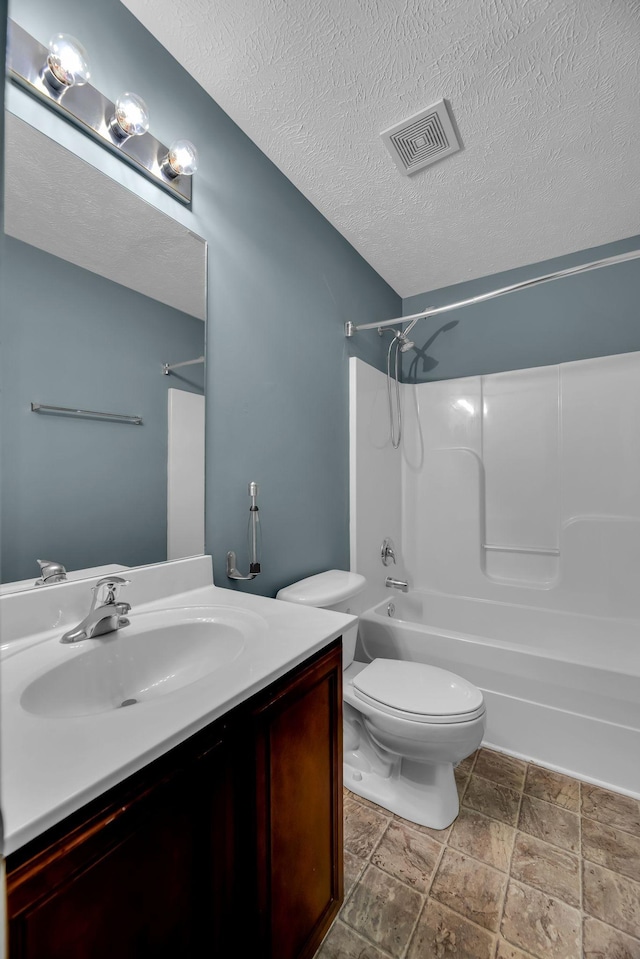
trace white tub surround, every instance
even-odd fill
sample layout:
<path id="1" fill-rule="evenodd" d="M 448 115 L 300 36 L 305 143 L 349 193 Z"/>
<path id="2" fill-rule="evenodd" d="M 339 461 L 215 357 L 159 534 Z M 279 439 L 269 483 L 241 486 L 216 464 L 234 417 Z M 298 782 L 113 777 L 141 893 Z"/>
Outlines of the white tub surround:
<path id="1" fill-rule="evenodd" d="M 640 653 L 640 434 L 640 353 L 630 353 L 535 369 L 403 386 L 404 437 L 400 451 L 390 445 L 384 374 L 351 360 L 352 393 L 351 496 L 358 503 L 352 569 L 368 577 L 372 607 L 386 598 L 396 603 L 395 627 L 381 606 L 366 616 L 361 632 L 369 656 L 397 656 L 449 668 L 484 689 L 487 706 L 487 743 L 567 773 L 639 795 L 640 777 L 632 757 L 640 755 Z M 387 534 L 396 538 L 398 565 L 385 569 L 366 527 L 377 497 Z M 409 583 L 414 595 L 384 590 L 388 573 Z M 385 444 L 369 425 L 376 416 L 386 431 Z M 398 502 L 402 506 L 398 530 L 392 531 Z"/>
<path id="2" fill-rule="evenodd" d="M 378 370 L 355 358 L 349 360 L 350 382 L 350 568 L 364 575 L 367 581 L 367 588 L 357 599 L 360 605 L 354 611 L 363 611 L 380 598 L 385 574 L 380 559 L 381 544 L 385 538 L 391 538 L 394 543 L 398 564 L 402 566 L 401 547 L 401 455 L 390 446 L 386 382 L 385 378 Z M 386 572 L 393 573 L 397 567 L 391 565 Z"/>
<path id="3" fill-rule="evenodd" d="M 0 597 L 4 651 L 1 668 L 2 801 L 5 829 L 5 854 L 9 854 L 280 677 L 326 645 L 354 623 L 353 616 L 287 604 L 214 586 L 210 557 L 200 557 L 127 570 L 126 600 L 132 604 L 131 626 L 121 630 L 118 642 L 126 642 L 126 629 L 140 629 L 140 623 L 151 623 L 166 610 L 210 609 L 214 618 L 244 621 L 242 646 L 220 670 L 210 672 L 182 687 L 124 709 L 107 708 L 79 715 L 46 716 L 35 713 L 24 691 L 46 673 L 109 641 L 114 633 L 65 646 L 58 641 L 64 632 L 82 619 L 90 606 L 92 580 L 65 584 Z"/>

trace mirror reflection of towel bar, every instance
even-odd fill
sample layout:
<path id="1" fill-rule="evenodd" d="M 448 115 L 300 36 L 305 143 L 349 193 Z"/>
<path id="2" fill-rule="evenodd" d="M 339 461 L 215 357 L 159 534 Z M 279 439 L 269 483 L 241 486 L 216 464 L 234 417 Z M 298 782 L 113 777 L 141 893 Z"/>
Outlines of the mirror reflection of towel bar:
<path id="1" fill-rule="evenodd" d="M 143 425 L 142 416 L 114 413 L 93 411 L 48 405 L 31 402 L 31 410 L 34 412 L 60 414 L 79 417 L 107 419 L 116 422 L 126 423 L 132 425 Z"/>

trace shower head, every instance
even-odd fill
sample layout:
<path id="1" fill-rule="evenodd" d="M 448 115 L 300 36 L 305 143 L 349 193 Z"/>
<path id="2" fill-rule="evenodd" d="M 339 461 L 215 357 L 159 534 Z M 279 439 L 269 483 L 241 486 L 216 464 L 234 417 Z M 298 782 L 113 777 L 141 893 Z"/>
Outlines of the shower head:
<path id="1" fill-rule="evenodd" d="M 398 349 L 403 353 L 407 352 L 415 346 L 414 342 L 408 339 L 406 335 L 406 331 L 396 331 L 395 335 L 395 339 Z"/>
<path id="2" fill-rule="evenodd" d="M 409 323 L 405 329 L 396 332 L 396 337 L 398 341 L 399 348 L 402 353 L 407 352 L 415 346 L 414 342 L 408 339 L 408 335 L 416 324 L 417 319 L 415 319 Z"/>
<path id="3" fill-rule="evenodd" d="M 412 322 L 405 331 L 400 330 L 388 331 L 392 333 L 392 340 L 389 347 L 390 351 L 394 345 L 394 344 L 399 351 L 404 353 L 411 349 L 415 346 L 415 343 L 407 338 L 407 333 L 414 324 Z M 378 333 L 381 337 L 387 331 L 379 328 Z"/>

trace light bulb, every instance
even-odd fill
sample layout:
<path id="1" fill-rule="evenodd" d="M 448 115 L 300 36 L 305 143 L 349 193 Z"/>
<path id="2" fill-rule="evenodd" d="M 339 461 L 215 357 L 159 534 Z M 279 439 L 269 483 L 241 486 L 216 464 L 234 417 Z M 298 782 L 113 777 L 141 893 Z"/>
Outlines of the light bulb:
<path id="1" fill-rule="evenodd" d="M 65 34 L 57 34 L 48 42 L 49 54 L 41 75 L 49 86 L 58 91 L 67 89 L 72 86 L 81 86 L 87 83 L 90 77 L 87 54 L 81 43 L 71 35 Z"/>
<path id="2" fill-rule="evenodd" d="M 166 176 L 172 179 L 180 175 L 191 176 L 196 172 L 198 165 L 198 156 L 196 148 L 189 140 L 183 139 L 177 139 L 171 145 L 169 151 L 162 164 L 162 168 Z"/>
<path id="3" fill-rule="evenodd" d="M 115 106 L 115 112 L 109 123 L 109 129 L 117 140 L 123 141 L 133 136 L 143 135 L 149 128 L 149 116 L 148 109 L 143 99 L 134 93 L 125 92 L 117 100 Z"/>

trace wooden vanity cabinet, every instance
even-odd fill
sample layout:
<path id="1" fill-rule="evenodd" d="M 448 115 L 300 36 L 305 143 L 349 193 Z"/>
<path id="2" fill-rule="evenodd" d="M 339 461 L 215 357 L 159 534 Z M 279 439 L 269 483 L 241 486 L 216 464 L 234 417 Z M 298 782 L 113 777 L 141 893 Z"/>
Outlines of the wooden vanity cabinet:
<path id="1" fill-rule="evenodd" d="M 258 948 L 254 954 L 272 959 L 298 959 L 312 957 L 338 910 L 343 897 L 342 740 L 342 682 L 341 647 L 327 657 L 315 662 L 283 689 L 255 709 L 252 716 L 252 737 L 255 753 L 255 834 L 254 850 L 257 884 Z"/>
<path id="2" fill-rule="evenodd" d="M 223 957 L 240 952 L 256 959 L 311 959 L 337 912 L 342 898 L 342 836 L 341 649 L 339 640 L 261 692 L 8 858 L 9 959 L 143 959 L 147 957 Z"/>

